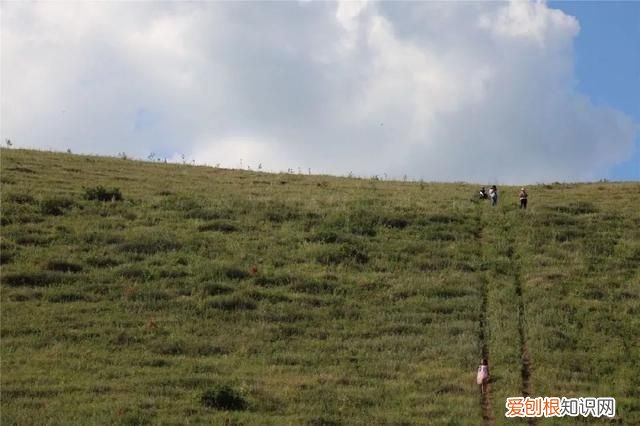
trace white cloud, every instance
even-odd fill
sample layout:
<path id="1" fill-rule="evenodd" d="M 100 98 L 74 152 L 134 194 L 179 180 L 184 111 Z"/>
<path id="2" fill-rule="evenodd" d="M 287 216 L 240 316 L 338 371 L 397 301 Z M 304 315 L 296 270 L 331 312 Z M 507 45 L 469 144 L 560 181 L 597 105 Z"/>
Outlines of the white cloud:
<path id="1" fill-rule="evenodd" d="M 501 9 L 497 13 L 481 15 L 479 19 L 479 27 L 488 30 L 498 37 L 509 39 L 531 40 L 536 42 L 542 47 L 546 47 L 546 41 L 557 42 L 557 38 L 572 37 L 577 34 L 579 27 L 577 20 L 573 17 L 565 14 L 561 11 L 548 8 L 544 2 L 540 1 L 531 2 L 511 0 L 509 6 Z"/>
<path id="2" fill-rule="evenodd" d="M 637 127 L 626 114 L 594 105 L 575 89 L 572 44 L 580 28 L 577 20 L 540 2 L 341 2 L 99 3 L 2 3 L 1 133 L 21 146 L 113 154 L 120 151 L 143 158 L 152 152 L 178 160 L 182 153 L 191 161 L 229 166 L 262 164 L 267 170 L 310 169 L 316 172 L 403 175 L 434 180 L 463 180 L 513 182 L 592 179 L 602 177 L 610 167 L 630 155 Z"/>

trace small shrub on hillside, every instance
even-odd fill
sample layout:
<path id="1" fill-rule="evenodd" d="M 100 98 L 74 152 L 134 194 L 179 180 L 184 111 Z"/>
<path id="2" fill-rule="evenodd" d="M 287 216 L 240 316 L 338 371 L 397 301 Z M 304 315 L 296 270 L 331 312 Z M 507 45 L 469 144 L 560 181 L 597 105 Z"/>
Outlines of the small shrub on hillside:
<path id="1" fill-rule="evenodd" d="M 446 299 L 466 297 L 469 296 L 473 296 L 473 292 L 468 289 L 462 288 L 449 288 L 443 287 L 441 288 L 436 288 L 430 289 L 427 293 L 430 297 Z"/>
<path id="2" fill-rule="evenodd" d="M 350 213 L 347 220 L 347 227 L 348 231 L 354 234 L 372 237 L 376 236 L 376 228 L 380 222 L 380 218 L 376 214 L 364 209 L 359 209 Z"/>
<path id="3" fill-rule="evenodd" d="M 561 227 L 575 225 L 579 222 L 572 216 L 554 213 L 550 212 L 549 214 L 540 214 L 536 217 L 536 221 L 538 225 L 545 226 L 556 226 Z"/>
<path id="4" fill-rule="evenodd" d="M 406 218 L 399 217 L 395 216 L 389 216 L 387 217 L 383 217 L 381 221 L 383 226 L 388 228 L 403 229 L 407 227 L 411 222 Z"/>
<path id="5" fill-rule="evenodd" d="M 222 296 L 210 302 L 209 306 L 216 309 L 221 309 L 226 311 L 249 310 L 253 310 L 257 308 L 255 301 L 248 297 L 243 295 L 232 294 L 228 296 Z"/>
<path id="6" fill-rule="evenodd" d="M 597 207 L 593 204 L 589 202 L 579 201 L 581 202 L 577 202 L 571 203 L 567 205 L 559 206 L 555 207 L 555 210 L 563 213 L 567 213 L 576 215 L 597 213 L 599 211 Z"/>
<path id="7" fill-rule="evenodd" d="M 428 216 L 421 220 L 420 221 L 421 224 L 460 224 L 465 222 L 464 218 L 456 215 L 440 214 L 435 214 Z"/>
<path id="8" fill-rule="evenodd" d="M 46 269 L 51 271 L 70 272 L 76 273 L 82 271 L 82 266 L 78 264 L 71 262 L 63 260 L 50 260 L 46 265 Z"/>
<path id="9" fill-rule="evenodd" d="M 1 251 L 0 249 L 0 265 L 5 265 L 12 262 L 15 257 L 15 251 L 11 250 L 2 249 Z"/>
<path id="10" fill-rule="evenodd" d="M 7 167 L 6 170 L 11 171 L 15 171 L 28 174 L 37 174 L 35 173 L 37 172 L 30 168 L 21 166 L 16 166 L 12 167 Z"/>
<path id="11" fill-rule="evenodd" d="M 584 243 L 584 251 L 589 254 L 593 256 L 609 257 L 613 255 L 615 251 L 615 248 L 618 242 L 616 238 L 611 236 L 607 234 L 590 234 L 588 239 Z"/>
<path id="12" fill-rule="evenodd" d="M 337 283 L 331 281 L 311 278 L 302 280 L 291 287 L 293 291 L 310 294 L 331 294 L 335 292 L 337 288 Z"/>
<path id="13" fill-rule="evenodd" d="M 109 342 L 115 345 L 120 346 L 126 346 L 135 344 L 142 343 L 142 338 L 134 334 L 130 334 L 125 331 L 121 331 L 109 339 Z"/>
<path id="14" fill-rule="evenodd" d="M 7 195 L 7 200 L 8 202 L 12 202 L 18 204 L 31 204 L 35 202 L 35 201 L 34 197 L 28 194 L 18 193 L 12 193 Z"/>
<path id="15" fill-rule="evenodd" d="M 125 242 L 125 238 L 124 234 L 113 232 L 99 230 L 99 231 L 94 230 L 80 236 L 83 242 L 90 245 L 101 246 L 121 243 Z"/>
<path id="16" fill-rule="evenodd" d="M 60 293 L 50 295 L 46 300 L 51 303 L 67 303 L 87 300 L 86 296 L 78 293 L 68 292 Z"/>
<path id="17" fill-rule="evenodd" d="M 93 267 L 100 268 L 110 268 L 118 265 L 121 263 L 119 260 L 112 258 L 108 256 L 92 256 L 86 259 L 87 264 Z"/>
<path id="18" fill-rule="evenodd" d="M 424 259 L 419 260 L 417 263 L 418 270 L 425 272 L 432 272 L 441 271 L 446 269 L 450 266 L 451 262 L 449 258 L 439 257 L 435 256 L 431 256 Z"/>
<path id="19" fill-rule="evenodd" d="M 276 303 L 289 302 L 292 300 L 286 295 L 275 292 L 267 290 L 257 289 L 253 289 L 246 292 L 247 296 L 256 301 L 266 301 L 270 303 Z"/>
<path id="20" fill-rule="evenodd" d="M 271 276 L 261 275 L 254 278 L 254 284 L 261 287 L 273 287 L 287 285 L 291 283 L 294 279 L 287 275 L 281 275 Z"/>
<path id="21" fill-rule="evenodd" d="M 128 297 L 128 300 L 141 303 L 146 304 L 148 308 L 156 307 L 158 305 L 171 299 L 171 295 L 165 291 L 159 290 L 148 290 L 144 290 L 136 291 Z"/>
<path id="22" fill-rule="evenodd" d="M 154 277 L 163 278 L 175 279 L 179 278 L 183 278 L 190 275 L 185 269 L 180 269 L 176 267 L 171 267 L 167 268 L 156 269 Z"/>
<path id="23" fill-rule="evenodd" d="M 147 270 L 144 266 L 136 264 L 132 265 L 127 265 L 120 268 L 117 272 L 118 276 L 132 280 L 145 280 L 151 276 L 151 272 Z"/>
<path id="24" fill-rule="evenodd" d="M 420 235 L 420 238 L 425 240 L 440 241 L 455 241 L 460 234 L 461 233 L 453 231 L 449 231 L 442 229 L 435 229 L 431 230 L 429 229 Z"/>
<path id="25" fill-rule="evenodd" d="M 2 283 L 8 286 L 16 287 L 20 286 L 41 287 L 61 283 L 65 278 L 63 273 L 51 271 L 37 271 L 35 272 L 21 272 L 4 274 L 2 278 Z"/>
<path id="26" fill-rule="evenodd" d="M 577 339 L 569 334 L 564 332 L 561 330 L 553 330 L 546 334 L 543 340 L 544 345 L 548 350 L 555 351 L 572 351 L 576 349 L 577 345 Z"/>
<path id="27" fill-rule="evenodd" d="M 181 249 L 181 244 L 174 239 L 168 237 L 164 237 L 151 235 L 140 235 L 135 239 L 124 242 L 119 245 L 119 250 L 123 252 L 144 254 L 151 255 L 160 252 L 176 250 Z"/>
<path id="28" fill-rule="evenodd" d="M 340 424 L 341 423 L 322 417 L 318 417 L 320 418 L 315 418 L 311 420 L 307 423 L 307 426 L 339 426 Z"/>
<path id="29" fill-rule="evenodd" d="M 106 202 L 109 201 L 122 201 L 123 197 L 121 192 L 119 188 L 106 188 L 100 185 L 94 188 L 85 188 L 84 198 L 88 200 L 93 200 Z"/>
<path id="30" fill-rule="evenodd" d="M 240 280 L 248 278 L 250 276 L 249 272 L 244 270 L 232 267 L 225 269 L 224 273 L 226 277 L 232 280 Z"/>
<path id="31" fill-rule="evenodd" d="M 45 235 L 37 233 L 27 233 L 25 234 L 19 234 L 15 236 L 15 241 L 17 245 L 28 246 L 32 245 L 33 246 L 46 246 L 50 244 L 51 238 Z"/>
<path id="32" fill-rule="evenodd" d="M 31 295 L 22 293 L 15 293 L 9 295 L 9 299 L 13 302 L 24 302 L 28 301 L 32 299 Z"/>
<path id="33" fill-rule="evenodd" d="M 229 386 L 225 385 L 217 388 L 207 390 L 202 395 L 200 400 L 202 405 L 206 407 L 220 410 L 239 411 L 247 410 L 248 405 L 247 401 L 243 398 L 241 394 Z"/>
<path id="34" fill-rule="evenodd" d="M 301 213 L 297 207 L 281 202 L 272 202 L 264 207 L 264 218 L 268 221 L 275 223 L 282 223 L 288 221 L 296 220 L 301 217 Z"/>
<path id="35" fill-rule="evenodd" d="M 141 365 L 146 367 L 161 368 L 169 367 L 173 364 L 167 360 L 160 358 L 153 358 L 155 359 L 147 360 L 142 360 Z"/>
<path id="36" fill-rule="evenodd" d="M 151 424 L 151 420 L 148 418 L 149 414 L 145 413 L 140 410 L 135 411 L 124 414 L 121 420 L 121 424 L 124 426 L 145 426 Z M 126 156 L 123 157 L 123 159 L 126 160 Z"/>
<path id="37" fill-rule="evenodd" d="M 181 355 L 186 353 L 186 343 L 182 340 L 170 339 L 172 340 L 156 343 L 152 348 L 152 352 L 162 355 L 170 355 L 174 356 Z"/>
<path id="38" fill-rule="evenodd" d="M 191 340 L 186 340 L 179 338 L 169 337 L 168 339 L 159 341 L 151 346 L 151 351 L 156 354 L 163 355 L 177 356 L 181 355 L 198 356 L 218 356 L 228 352 L 226 349 L 220 346 L 206 342 L 202 342 Z M 203 379 L 187 378 L 186 382 L 197 382 Z M 196 385 L 199 383 L 193 383 Z"/>
<path id="39" fill-rule="evenodd" d="M 193 199 L 186 197 L 180 196 L 173 194 L 162 194 L 166 197 L 159 202 L 158 207 L 164 210 L 183 211 L 188 211 L 202 208 L 203 206 L 197 201 Z"/>
<path id="40" fill-rule="evenodd" d="M 230 293 L 233 292 L 233 288 L 227 285 L 222 284 L 218 283 L 206 283 L 203 287 L 203 292 L 207 295 L 212 296 Z"/>
<path id="41" fill-rule="evenodd" d="M 227 222 L 213 222 L 198 226 L 198 230 L 202 232 L 207 231 L 216 231 L 226 233 L 238 232 L 239 228 L 235 225 Z"/>
<path id="42" fill-rule="evenodd" d="M 185 218 L 189 219 L 212 220 L 220 218 L 220 214 L 216 211 L 204 208 L 199 207 L 189 210 L 185 214 Z"/>
<path id="43" fill-rule="evenodd" d="M 45 215 L 49 215 L 56 216 L 63 215 L 66 210 L 70 208 L 75 204 L 73 200 L 63 197 L 56 197 L 43 200 L 40 204 L 40 212 Z"/>
<path id="44" fill-rule="evenodd" d="M 334 230 L 330 229 L 321 228 L 313 234 L 307 237 L 307 241 L 321 243 L 326 243 L 330 244 L 337 243 L 343 243 L 351 241 L 352 237 L 348 234 Z"/>
<path id="45" fill-rule="evenodd" d="M 2 202 L 2 217 L 0 223 L 5 226 L 15 223 L 23 224 L 30 223 L 39 223 L 45 220 L 39 213 L 41 213 L 39 203 L 31 204 L 20 204 L 8 202 Z"/>
<path id="46" fill-rule="evenodd" d="M 584 238 L 586 234 L 584 230 L 580 228 L 572 227 L 559 228 L 559 229 L 553 233 L 554 240 L 560 242 L 564 242 L 571 241 L 577 239 Z"/>
<path id="47" fill-rule="evenodd" d="M 16 292 L 16 293 L 9 294 L 8 299 L 15 302 L 23 302 L 31 300 L 36 300 L 42 297 L 42 293 L 38 292 Z"/>
<path id="48" fill-rule="evenodd" d="M 360 264 L 367 264 L 370 258 L 364 249 L 355 245 L 348 244 L 344 244 L 337 247 L 328 247 L 324 249 L 316 256 L 316 260 L 320 263 L 325 265 L 338 264 L 347 264 L 351 263 Z"/>
<path id="49" fill-rule="evenodd" d="M 304 227 L 305 231 L 308 231 L 321 223 L 323 219 L 323 215 L 320 214 L 316 212 L 309 211 L 305 213 L 303 217 L 304 221 Z"/>
<path id="50" fill-rule="evenodd" d="M 0 265 L 5 264 L 12 262 L 16 254 L 16 248 L 15 244 L 11 241 L 5 238 L 0 239 Z"/>

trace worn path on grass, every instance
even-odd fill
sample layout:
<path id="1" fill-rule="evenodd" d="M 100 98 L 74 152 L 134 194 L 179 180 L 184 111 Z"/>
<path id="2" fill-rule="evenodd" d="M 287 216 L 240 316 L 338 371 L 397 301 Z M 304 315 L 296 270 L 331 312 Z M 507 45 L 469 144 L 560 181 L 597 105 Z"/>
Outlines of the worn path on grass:
<path id="1" fill-rule="evenodd" d="M 481 307 L 479 322 L 479 338 L 481 358 L 486 360 L 490 366 L 490 362 L 488 338 L 488 317 L 487 313 L 488 295 L 488 278 L 483 274 L 480 279 Z M 484 392 L 480 392 L 480 404 L 482 412 L 483 425 L 495 425 L 495 420 L 493 406 L 493 401 L 491 389 L 491 381 L 490 379 L 484 388 Z M 479 230 L 479 255 L 484 258 L 483 248 L 483 242 L 486 229 L 479 210 L 477 217 L 477 225 Z"/>
<path id="2" fill-rule="evenodd" d="M 523 397 L 529 397 L 532 393 L 532 375 L 531 360 L 527 342 L 526 323 L 526 311 L 523 294 L 521 275 L 521 266 L 519 260 L 519 256 L 516 250 L 514 231 L 508 218 L 504 217 L 502 224 L 506 239 L 508 239 L 506 245 L 506 255 L 508 259 L 508 265 L 516 297 L 515 303 L 517 304 L 517 326 L 519 338 L 519 350 L 520 354 L 521 392 Z M 527 418 L 528 425 L 533 426 L 537 424 L 537 420 L 535 417 Z"/>
<path id="3" fill-rule="evenodd" d="M 512 225 L 509 213 L 501 208 L 486 208 L 481 204 L 478 223 L 481 232 L 479 240 L 483 262 L 483 271 L 480 277 L 481 309 L 479 335 L 482 357 L 487 359 L 491 376 L 485 392 L 480 397 L 484 425 L 492 425 L 504 418 L 506 398 L 521 395 L 526 397 L 532 394 L 532 373 L 530 353 L 528 349 L 526 328 L 527 320 L 521 280 L 521 267 L 515 244 L 516 230 Z M 536 425 L 536 418 L 530 418 L 527 424 Z"/>
<path id="4" fill-rule="evenodd" d="M 510 258 L 513 272 L 513 280 L 517 297 L 518 311 L 518 326 L 520 350 L 521 366 L 522 394 L 525 398 L 532 394 L 532 374 L 530 356 L 527 342 L 526 329 L 526 313 L 522 291 L 521 274 L 516 254 L 512 249 Z M 528 425 L 536 425 L 538 420 L 534 417 L 528 419 Z M 513 242 L 511 242 L 512 246 L 513 248 Z"/>

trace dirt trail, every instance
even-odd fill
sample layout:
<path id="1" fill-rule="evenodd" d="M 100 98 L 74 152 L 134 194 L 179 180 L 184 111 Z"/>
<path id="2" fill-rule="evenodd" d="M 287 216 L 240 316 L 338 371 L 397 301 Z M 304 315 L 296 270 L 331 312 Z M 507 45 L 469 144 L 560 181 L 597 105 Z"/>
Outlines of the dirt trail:
<path id="1" fill-rule="evenodd" d="M 479 337 L 481 346 L 481 355 L 483 359 L 487 360 L 489 366 L 490 364 L 489 360 L 489 354 L 487 338 L 487 306 L 488 296 L 487 281 L 485 277 L 482 277 L 482 298 L 480 322 L 480 333 Z M 495 425 L 495 420 L 493 412 L 493 401 L 491 391 L 491 383 L 489 381 L 480 395 L 480 402 L 482 410 L 483 425 Z"/>
<path id="2" fill-rule="evenodd" d="M 509 260 L 509 268 L 511 272 L 515 289 L 517 309 L 517 325 L 519 337 L 519 343 L 521 366 L 521 391 L 523 396 L 530 396 L 532 392 L 532 376 L 531 361 L 526 338 L 526 314 L 522 288 L 520 266 L 517 257 L 515 244 L 509 224 L 504 222 L 505 237 L 508 241 L 506 253 Z M 480 322 L 480 341 L 482 356 L 488 361 L 490 373 L 491 367 L 488 345 L 489 326 L 487 322 L 488 288 L 488 280 L 483 275 L 481 288 L 482 300 Z M 494 404 L 491 389 L 491 382 L 485 388 L 485 392 L 480 394 L 480 401 L 482 412 L 483 422 L 486 426 L 495 424 L 495 419 L 493 409 Z M 527 423 L 531 426 L 537 425 L 537 418 L 528 418 Z M 483 235 L 486 227 L 481 226 Z M 480 235 L 480 240 L 484 239 Z"/>
<path id="3" fill-rule="evenodd" d="M 522 387 L 522 395 L 526 397 L 531 395 L 531 366 L 525 331 L 525 311 L 522 293 L 522 288 L 519 268 L 515 267 L 515 271 L 514 282 L 517 299 L 518 309 L 518 328 L 520 344 L 521 369 Z M 537 424 L 537 418 L 528 418 L 528 425 L 533 426 Z"/>
<path id="4" fill-rule="evenodd" d="M 522 394 L 525 397 L 530 396 L 532 391 L 531 383 L 532 379 L 531 364 L 526 335 L 525 331 L 526 315 L 522 287 L 520 266 L 516 254 L 516 250 L 514 246 L 514 240 L 510 237 L 507 253 L 510 265 L 510 270 L 513 271 L 513 279 L 515 290 L 518 315 L 518 326 L 521 366 Z M 537 418 L 527 418 L 528 425 L 533 426 L 537 425 Z M 509 228 L 505 226 L 505 230 L 508 232 Z"/>
<path id="5" fill-rule="evenodd" d="M 489 372 L 491 372 L 491 366 L 489 353 L 488 334 L 489 329 L 487 316 L 488 302 L 488 278 L 482 274 L 481 279 L 481 308 L 479 322 L 479 339 L 481 351 L 481 358 L 487 360 L 489 367 Z M 480 391 L 480 403 L 482 414 L 483 424 L 487 426 L 491 426 L 495 424 L 495 420 L 493 408 L 493 401 L 491 387 L 491 379 L 484 388 L 484 392 Z M 476 235 L 479 246 L 479 255 L 482 256 L 482 245 L 483 235 L 485 231 L 481 216 L 477 215 L 477 229 L 482 230 Z"/>

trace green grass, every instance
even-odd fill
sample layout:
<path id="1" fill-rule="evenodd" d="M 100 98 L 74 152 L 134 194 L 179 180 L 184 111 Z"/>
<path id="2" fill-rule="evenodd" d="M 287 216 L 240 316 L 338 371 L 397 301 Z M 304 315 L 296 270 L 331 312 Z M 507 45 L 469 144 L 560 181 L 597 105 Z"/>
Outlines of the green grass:
<path id="1" fill-rule="evenodd" d="M 477 188 L 467 184 L 435 184 L 261 173 L 20 150 L 0 150 L 1 167 L 1 424 L 306 424 L 482 424 L 482 410 L 474 375 L 484 347 L 488 350 L 492 375 L 491 410 L 496 423 L 514 423 L 504 418 L 504 398 L 523 392 L 521 348 L 527 346 L 530 365 L 529 390 L 532 396 L 614 396 L 621 423 L 640 424 L 640 208 L 640 183 L 555 184 L 530 187 L 529 211 L 516 209 L 518 187 L 501 187 L 501 204 L 496 208 L 470 201 Z"/>

